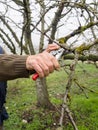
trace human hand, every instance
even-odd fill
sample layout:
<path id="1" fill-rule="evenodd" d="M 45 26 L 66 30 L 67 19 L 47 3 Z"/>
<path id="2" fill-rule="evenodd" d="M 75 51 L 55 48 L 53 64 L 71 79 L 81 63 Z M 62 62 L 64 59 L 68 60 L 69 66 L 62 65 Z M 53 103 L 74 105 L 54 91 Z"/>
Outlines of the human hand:
<path id="1" fill-rule="evenodd" d="M 60 66 L 58 62 L 55 57 L 48 53 L 46 49 L 44 52 L 34 55 L 31 55 L 27 57 L 26 64 L 26 68 L 29 70 L 35 70 L 36 72 L 36 74 L 37 72 L 40 78 L 50 75 L 48 74 L 51 73 L 55 70 L 57 70 L 61 67 Z M 55 46 L 52 46 L 52 50 L 54 47 Z"/>
<path id="2" fill-rule="evenodd" d="M 48 46 L 45 51 L 50 52 L 54 50 L 57 50 L 61 47 L 54 43 L 52 44 L 48 44 Z"/>

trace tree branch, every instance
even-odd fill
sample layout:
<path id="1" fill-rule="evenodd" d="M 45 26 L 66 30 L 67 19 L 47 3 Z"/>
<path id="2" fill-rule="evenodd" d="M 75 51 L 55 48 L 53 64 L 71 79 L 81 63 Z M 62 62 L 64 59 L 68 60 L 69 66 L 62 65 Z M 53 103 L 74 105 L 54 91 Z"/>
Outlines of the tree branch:
<path id="1" fill-rule="evenodd" d="M 59 123 L 61 127 L 63 126 L 64 112 L 66 112 L 70 120 L 70 121 L 72 124 L 74 128 L 74 130 L 78 130 L 78 129 L 72 116 L 67 104 L 67 100 L 68 94 L 70 91 L 74 76 L 75 69 L 77 64 L 79 55 L 76 53 L 75 52 L 75 57 L 73 63 L 71 65 L 71 69 L 68 80 L 66 87 L 65 96 L 64 94 L 64 99 L 61 111 L 61 115 Z"/>

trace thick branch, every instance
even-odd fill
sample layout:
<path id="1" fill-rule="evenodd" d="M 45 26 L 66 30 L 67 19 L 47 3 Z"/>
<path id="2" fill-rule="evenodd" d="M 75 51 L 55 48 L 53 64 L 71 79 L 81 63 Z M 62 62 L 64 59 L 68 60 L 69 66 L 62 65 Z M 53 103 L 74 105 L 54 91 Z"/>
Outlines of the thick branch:
<path id="1" fill-rule="evenodd" d="M 13 49 L 10 47 L 11 51 L 15 54 L 16 54 L 16 49 L 14 44 L 13 43 L 13 42 L 9 36 L 9 35 L 4 32 L 3 29 L 0 28 L 0 30 L 9 41 L 13 47 Z M 1 34 L 1 38 L 3 41 L 7 41 L 5 40 L 4 39 L 3 34 L 2 36 Z M 6 42 L 8 44 L 6 44 L 9 48 L 10 45 L 7 45 L 10 43 Z"/>
<path id="2" fill-rule="evenodd" d="M 15 53 L 15 49 L 14 51 L 13 49 L 10 45 L 8 41 L 4 38 L 2 34 L 0 34 L 0 37 L 2 40 L 8 47 L 11 51 L 13 53 Z"/>
<path id="3" fill-rule="evenodd" d="M 98 24 L 98 21 L 95 22 L 92 22 L 91 24 L 91 22 L 84 26 L 77 27 L 79 28 L 73 31 L 73 32 L 68 35 L 64 37 L 62 37 L 56 40 L 60 42 L 58 43 L 66 43 L 67 40 L 72 37 L 83 32 L 88 29 Z"/>
<path id="4" fill-rule="evenodd" d="M 13 30 L 5 20 L 1 15 L 0 18 L 4 24 L 8 29 L 11 33 L 14 38 L 19 45 L 20 43 L 18 37 L 17 37 L 15 32 Z"/>
<path id="5" fill-rule="evenodd" d="M 59 5 L 57 12 L 56 11 L 55 16 L 52 22 L 52 24 L 51 29 L 52 27 L 51 36 L 50 36 L 53 40 L 55 38 L 56 28 L 57 30 L 57 25 L 61 17 L 62 12 L 64 8 L 64 2 L 61 2 Z M 51 41 L 48 42 L 51 43 Z"/>
<path id="6" fill-rule="evenodd" d="M 84 61 L 91 60 L 89 61 L 94 61 L 94 62 L 98 61 L 98 56 L 90 54 L 89 56 L 80 55 L 79 58 L 79 60 Z M 74 55 L 72 54 L 67 54 L 69 55 L 64 55 L 64 59 L 68 59 L 73 60 L 74 59 Z"/>
<path id="7" fill-rule="evenodd" d="M 11 0 L 14 2 L 19 6 L 22 6 L 23 8 L 23 2 L 20 0 Z"/>
<path id="8" fill-rule="evenodd" d="M 30 28 L 31 22 L 31 10 L 29 4 L 30 6 L 29 0 L 23 0 L 24 6 L 24 31 L 25 41 L 25 45 L 26 47 L 29 46 L 30 52 L 32 54 L 34 54 L 34 50 L 32 41 L 31 36 L 31 32 Z"/>

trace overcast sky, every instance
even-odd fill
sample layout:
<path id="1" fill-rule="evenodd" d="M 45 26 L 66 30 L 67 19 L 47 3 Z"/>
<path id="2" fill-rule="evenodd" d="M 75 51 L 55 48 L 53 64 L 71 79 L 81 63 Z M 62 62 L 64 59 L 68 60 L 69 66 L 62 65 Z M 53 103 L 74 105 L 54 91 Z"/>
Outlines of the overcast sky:
<path id="1" fill-rule="evenodd" d="M 67 24 L 63 18 L 60 23 L 61 25 L 61 23 L 65 26 L 61 26 L 58 30 L 56 37 L 57 38 L 59 38 L 67 35 L 75 29 L 77 29 L 79 26 L 79 24 L 77 20 L 77 17 L 75 17 L 71 16 L 68 21 Z M 21 15 L 19 15 L 19 14 L 16 10 L 15 12 L 11 10 L 10 9 L 7 15 L 9 16 L 14 20 L 16 21 L 14 22 L 21 23 L 22 19 Z M 34 45 L 36 45 L 35 48 L 36 48 L 39 42 L 39 32 L 37 31 L 34 32 L 36 33 L 33 33 L 32 37 Z M 32 16 L 37 20 L 39 17 L 38 18 L 39 7 L 31 6 L 34 8 L 32 8 L 33 12 Z M 51 10 L 51 11 L 48 15 L 47 20 L 49 23 L 50 19 L 51 17 L 51 20 L 54 15 L 55 11 L 56 10 Z M 6 7 L 6 6 L 4 7 L 1 3 L 0 7 L 0 11 L 3 13 L 6 13 L 4 12 Z M 85 37 L 80 37 L 78 41 L 78 45 L 80 43 L 82 43 L 82 41 L 85 41 Z M 15 28 L 15 30 L 16 34 L 20 35 L 21 34 L 20 30 L 19 30 Z M 10 4 L 11 6 L 17 8 L 15 9 L 19 8 L 13 3 L 15 2 L 10 2 Z M 81 20 L 81 25 L 85 22 L 82 17 L 79 17 L 80 22 Z M 71 38 L 69 41 L 69 43 L 73 41 L 72 40 L 74 41 L 74 38 Z M 93 0 L 88 0 L 86 1 L 90 2 Z M 44 42 L 46 43 L 47 46 L 48 41 Z M 33 1 L 32 5 L 35 3 Z M 15 26 L 13 25 L 12 25 L 13 27 Z"/>

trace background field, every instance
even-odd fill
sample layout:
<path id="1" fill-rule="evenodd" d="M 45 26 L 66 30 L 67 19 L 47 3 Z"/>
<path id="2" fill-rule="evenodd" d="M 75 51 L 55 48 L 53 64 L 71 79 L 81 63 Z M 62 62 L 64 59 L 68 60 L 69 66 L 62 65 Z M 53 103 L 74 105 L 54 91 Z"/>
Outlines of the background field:
<path id="1" fill-rule="evenodd" d="M 5 122 L 5 130 L 55 130 L 58 124 L 59 120 L 59 116 L 60 116 L 56 110 L 54 111 L 44 110 L 36 106 L 37 99 L 36 98 L 36 91 L 35 82 L 30 79 L 32 78 L 28 79 L 19 79 L 11 81 L 8 82 L 8 87 L 7 100 L 6 107 L 8 111 L 9 115 L 9 119 Z M 71 111 L 79 130 L 98 130 L 98 69 L 94 65 L 90 64 L 79 63 L 76 71 L 75 76 L 76 80 L 78 78 L 79 83 L 83 86 L 87 88 L 86 90 L 85 88 L 86 96 L 81 90 L 73 81 L 73 83 L 70 94 L 70 98 L 71 102 L 69 102 L 69 106 Z M 68 76 L 64 71 L 62 68 L 59 72 L 55 72 L 48 77 L 47 80 L 49 94 L 51 102 L 60 110 L 60 106 L 62 103 L 65 90 L 68 77 Z M 66 115 L 65 114 L 64 125 L 65 125 L 64 130 L 73 130 L 73 128 L 68 119 Z M 88 91 L 88 89 L 92 89 L 95 93 Z"/>

